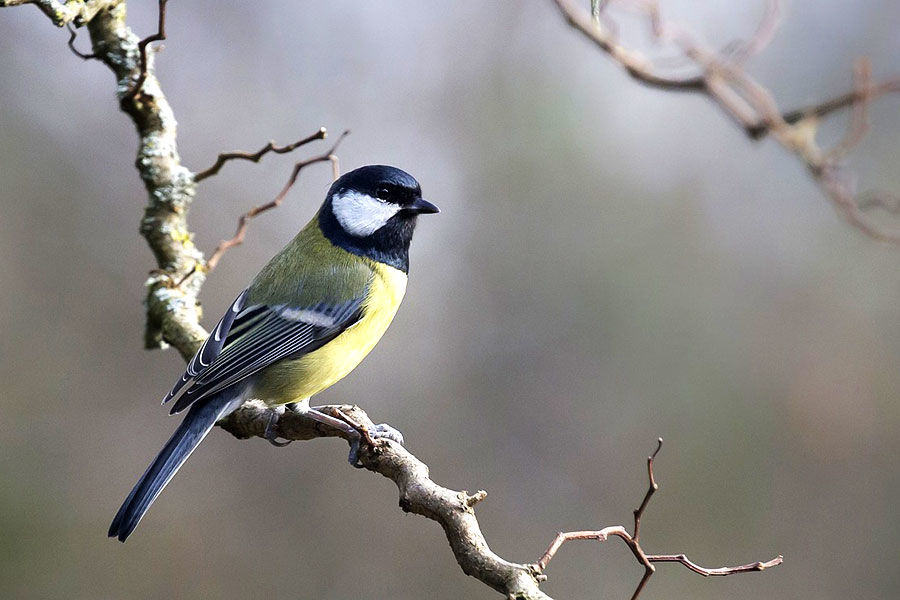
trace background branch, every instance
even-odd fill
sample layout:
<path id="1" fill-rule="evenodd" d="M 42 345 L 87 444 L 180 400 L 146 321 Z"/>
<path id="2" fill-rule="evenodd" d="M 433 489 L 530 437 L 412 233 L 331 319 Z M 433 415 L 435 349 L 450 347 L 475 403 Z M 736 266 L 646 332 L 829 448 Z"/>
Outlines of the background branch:
<path id="1" fill-rule="evenodd" d="M 325 127 L 321 127 L 317 132 L 307 137 L 285 146 L 279 146 L 275 145 L 274 141 L 270 141 L 262 148 L 254 153 L 239 151 L 224 153 L 219 154 L 214 164 L 207 168 L 195 174 L 194 178 L 195 182 L 199 182 L 209 177 L 218 173 L 225 163 L 231 160 L 246 160 L 257 163 L 261 160 L 264 155 L 270 152 L 279 154 L 290 153 L 295 149 L 316 140 L 324 140 L 327 136 L 327 131 Z"/>
<path id="2" fill-rule="evenodd" d="M 295 183 L 302 169 L 312 164 L 329 161 L 336 165 L 337 159 L 334 153 L 341 142 L 350 131 L 344 131 L 329 150 L 317 156 L 295 163 L 294 167 L 288 181 L 276 197 L 270 202 L 252 208 L 240 217 L 235 235 L 230 239 L 222 241 L 215 249 L 206 263 L 205 268 L 207 272 L 215 268 L 224 253 L 231 248 L 243 243 L 248 223 L 253 218 L 259 214 L 279 206 Z M 256 154 L 244 156 L 239 153 L 234 153 L 225 156 L 232 158 L 243 158 L 257 162 L 261 156 L 270 150 L 278 152 L 270 143 Z M 308 141 L 325 138 L 325 129 L 321 128 L 320 133 L 283 148 L 280 153 L 288 152 Z M 334 180 L 339 176 L 335 166 Z"/>
<path id="3" fill-rule="evenodd" d="M 739 52 L 723 53 L 709 48 L 679 24 L 665 21 L 661 15 L 660 3 L 656 0 L 612 0 L 607 2 L 566 0 L 553 0 L 568 23 L 624 68 L 630 76 L 649 86 L 664 90 L 701 92 L 711 99 L 754 140 L 769 135 L 784 148 L 801 160 L 845 220 L 872 238 L 896 244 L 900 243 L 900 229 L 884 227 L 866 215 L 867 204 L 862 201 L 851 183 L 856 177 L 844 169 L 841 161 L 847 153 L 859 144 L 867 130 L 867 104 L 876 97 L 900 91 L 900 78 L 874 84 L 870 80 L 868 61 L 860 60 L 855 67 L 855 89 L 841 96 L 804 109 L 782 113 L 772 93 L 745 70 L 742 65 L 748 57 L 761 51 L 773 37 L 779 23 L 781 4 L 778 0 L 766 0 L 764 16 L 751 41 L 740 44 Z M 615 4 L 643 14 L 656 42 L 675 47 L 700 75 L 685 78 L 663 74 L 641 53 L 623 46 L 618 39 L 609 8 Z M 821 149 L 816 140 L 820 119 L 844 107 L 854 110 L 845 138 L 831 149 Z"/>

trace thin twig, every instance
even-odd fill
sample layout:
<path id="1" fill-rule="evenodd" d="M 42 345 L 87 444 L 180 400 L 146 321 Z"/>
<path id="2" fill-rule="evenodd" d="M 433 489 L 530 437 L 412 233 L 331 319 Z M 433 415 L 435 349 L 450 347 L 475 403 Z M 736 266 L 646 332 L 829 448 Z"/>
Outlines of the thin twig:
<path id="1" fill-rule="evenodd" d="M 204 271 L 208 272 L 214 269 L 224 253 L 228 250 L 243 243 L 249 220 L 261 213 L 272 209 L 280 205 L 297 180 L 301 170 L 305 167 L 315 163 L 330 161 L 334 164 L 334 153 L 341 142 L 350 132 L 345 130 L 329 150 L 317 156 L 296 163 L 288 181 L 276 197 L 268 203 L 252 208 L 240 217 L 235 235 L 230 239 L 222 241 L 215 249 L 206 262 Z"/>
<path id="2" fill-rule="evenodd" d="M 647 458 L 647 463 L 649 486 L 641 505 L 633 511 L 634 520 L 633 537 L 636 543 L 639 541 L 640 533 L 640 520 L 652 496 L 658 489 L 658 485 L 655 480 L 653 469 L 653 462 L 662 447 L 663 440 L 660 436 L 657 441 L 657 447 L 653 453 Z"/>
<path id="3" fill-rule="evenodd" d="M 542 556 L 533 566 L 535 573 L 541 575 L 562 545 L 573 540 L 591 540 L 603 542 L 611 536 L 620 538 L 628 547 L 638 562 L 644 567 L 645 571 L 632 596 L 632 600 L 636 600 L 655 571 L 654 562 L 677 562 L 694 572 L 704 576 L 723 576 L 754 571 L 760 571 L 780 564 L 784 561 L 781 555 L 771 560 L 732 567 L 706 568 L 690 561 L 685 554 L 646 554 L 640 544 L 640 521 L 651 497 L 658 489 L 654 474 L 653 463 L 662 446 L 662 438 L 659 438 L 654 452 L 648 457 L 647 464 L 649 487 L 639 507 L 634 510 L 634 530 L 631 534 L 622 526 L 612 526 L 593 531 L 559 532 Z"/>
<path id="4" fill-rule="evenodd" d="M 900 79 L 895 79 L 874 84 L 864 93 L 857 89 L 818 104 L 786 112 L 782 117 L 785 122 L 792 125 L 805 120 L 822 118 L 833 112 L 850 107 L 863 100 L 864 96 L 871 100 L 880 96 L 900 92 Z M 748 133 L 751 137 L 756 138 L 763 136 L 768 130 L 760 124 L 759 128 L 749 128 Z"/>
<path id="5" fill-rule="evenodd" d="M 123 105 L 135 101 L 142 89 L 148 75 L 148 65 L 147 46 L 154 41 L 161 41 L 166 39 L 165 27 L 166 17 L 166 8 L 168 0 L 158 0 L 158 28 L 156 33 L 144 38 L 138 43 L 138 47 L 140 58 L 140 74 L 132 87 L 120 97 L 120 103 Z"/>
<path id="6" fill-rule="evenodd" d="M 647 559 L 651 562 L 676 562 L 681 564 L 693 572 L 705 577 L 716 576 L 726 576 L 741 573 L 762 571 L 769 568 L 783 564 L 783 556 L 780 555 L 768 561 L 763 561 L 732 567 L 708 568 L 703 567 L 693 562 L 684 554 L 677 555 L 647 555 Z"/>
<path id="7" fill-rule="evenodd" d="M 98 57 L 96 53 L 86 54 L 79 51 L 74 44 L 77 34 L 76 29 L 71 22 L 66 24 L 70 34 L 67 44 L 70 49 L 75 55 L 84 60 L 97 59 Z"/>
<path id="8" fill-rule="evenodd" d="M 206 169 L 195 174 L 194 181 L 199 182 L 218 173 L 227 161 L 234 160 L 245 160 L 257 163 L 261 160 L 264 155 L 270 152 L 281 154 L 289 153 L 297 148 L 317 140 L 322 140 L 327 138 L 327 131 L 325 127 L 321 127 L 317 132 L 307 137 L 285 146 L 279 146 L 275 145 L 274 141 L 270 141 L 263 147 L 255 153 L 236 151 L 219 154 L 214 164 Z"/>

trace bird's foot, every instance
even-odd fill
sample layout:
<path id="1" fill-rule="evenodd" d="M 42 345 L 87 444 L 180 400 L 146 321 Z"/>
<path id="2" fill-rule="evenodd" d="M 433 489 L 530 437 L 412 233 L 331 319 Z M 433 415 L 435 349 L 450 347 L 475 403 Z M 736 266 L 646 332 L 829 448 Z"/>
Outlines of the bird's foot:
<path id="1" fill-rule="evenodd" d="M 264 438 L 276 447 L 283 447 L 290 444 L 292 440 L 280 441 L 277 440 L 278 435 L 275 429 L 275 425 L 278 421 L 279 417 L 279 412 L 276 410 L 272 410 L 264 432 Z"/>
<path id="2" fill-rule="evenodd" d="M 369 430 L 372 437 L 376 439 L 387 439 L 402 445 L 404 444 L 404 437 L 400 431 L 386 423 L 378 424 Z"/>
<path id="3" fill-rule="evenodd" d="M 363 439 L 373 449 L 379 447 L 379 440 L 386 439 L 403 444 L 403 436 L 398 430 L 386 424 L 380 424 L 370 427 L 359 422 L 335 406 L 317 407 L 308 409 L 307 414 L 318 421 L 328 424 L 350 435 L 350 450 L 347 461 L 355 468 L 364 468 L 359 459 L 361 444 Z"/>

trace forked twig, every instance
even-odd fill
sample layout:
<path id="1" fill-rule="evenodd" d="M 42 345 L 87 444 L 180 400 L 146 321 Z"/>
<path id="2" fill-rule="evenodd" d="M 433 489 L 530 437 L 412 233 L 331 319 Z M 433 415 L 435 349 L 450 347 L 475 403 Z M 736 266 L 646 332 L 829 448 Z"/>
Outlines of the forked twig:
<path id="1" fill-rule="evenodd" d="M 279 146 L 275 145 L 274 141 L 270 141 L 263 147 L 255 153 L 236 151 L 219 154 L 214 164 L 206 169 L 195 174 L 194 181 L 199 182 L 218 173 L 227 161 L 234 160 L 245 160 L 258 163 L 264 155 L 270 152 L 281 154 L 289 153 L 297 148 L 317 140 L 324 140 L 327 136 L 327 131 L 325 127 L 321 127 L 317 132 L 307 137 L 292 143 L 285 146 Z"/>
<path id="2" fill-rule="evenodd" d="M 272 209 L 280 205 L 296 181 L 302 169 L 312 164 L 329 161 L 334 167 L 336 160 L 334 153 L 341 142 L 350 132 L 345 130 L 329 150 L 319 155 L 296 163 L 288 181 L 276 197 L 268 203 L 252 208 L 240 217 L 235 235 L 230 239 L 222 241 L 215 249 L 206 262 L 204 270 L 208 272 L 214 269 L 224 253 L 229 249 L 243 243 L 249 220 L 261 213 Z"/>
<path id="3" fill-rule="evenodd" d="M 660 562 L 678 562 L 690 570 L 705 577 L 714 576 L 723 576 L 754 571 L 761 571 L 781 564 L 784 560 L 781 555 L 769 561 L 752 563 L 733 567 L 705 568 L 693 562 L 684 554 L 646 554 L 639 542 L 640 520 L 652 496 L 658 489 L 653 470 L 653 463 L 662 446 L 662 438 L 659 438 L 657 448 L 647 460 L 649 485 L 648 489 L 639 507 L 634 510 L 634 528 L 631 534 L 622 526 L 613 526 L 594 531 L 559 532 L 542 556 L 533 566 L 535 573 L 543 577 L 543 572 L 549 563 L 563 544 L 573 540 L 588 540 L 605 541 L 611 536 L 619 537 L 628 547 L 637 560 L 644 566 L 645 571 L 632 596 L 632 600 L 636 600 L 655 570 L 653 563 Z"/>
<path id="4" fill-rule="evenodd" d="M 139 41 L 138 46 L 140 58 L 140 74 L 132 87 L 126 92 L 122 96 L 119 103 L 124 106 L 135 100 L 141 91 L 148 76 L 148 66 L 147 47 L 151 42 L 166 40 L 165 26 L 166 20 L 166 8 L 168 0 L 158 0 L 158 24 L 157 33 L 151 35 Z"/>

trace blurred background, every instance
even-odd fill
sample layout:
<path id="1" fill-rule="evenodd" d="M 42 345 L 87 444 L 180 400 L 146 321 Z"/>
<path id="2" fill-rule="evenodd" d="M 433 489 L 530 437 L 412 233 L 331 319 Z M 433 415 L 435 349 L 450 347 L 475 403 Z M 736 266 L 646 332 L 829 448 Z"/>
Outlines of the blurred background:
<path id="1" fill-rule="evenodd" d="M 785 565 L 768 572 L 707 581 L 676 565 L 661 565 L 642 598 L 895 598 L 900 595 L 898 498 L 900 493 L 899 249 L 874 242 L 843 223 L 798 162 L 771 141 L 751 142 L 704 98 L 642 88 L 566 25 L 548 0 L 523 3 L 317 2 L 171 2 L 165 46 L 156 69 L 179 121 L 180 150 L 188 168 L 205 169 L 220 151 L 258 148 L 271 138 L 285 144 L 323 127 L 354 131 L 339 150 L 344 171 L 366 163 L 392 163 L 413 173 L 443 213 L 422 221 L 415 237 L 408 297 L 386 338 L 352 376 L 317 398 L 322 403 L 357 403 L 404 432 L 409 449 L 430 465 L 434 480 L 453 488 L 490 492 L 477 512 L 492 549 L 512 561 L 535 561 L 557 531 L 628 523 L 646 488 L 645 460 L 659 435 L 667 440 L 656 465 L 660 490 L 646 513 L 641 536 L 648 552 L 685 553 L 703 565 L 739 564 L 785 554 Z M 43 598 L 495 598 L 499 595 L 459 571 L 438 524 L 400 512 L 392 482 L 348 467 L 344 442 L 322 439 L 281 449 L 215 430 L 173 481 L 125 546 L 105 537 L 119 503 L 177 424 L 157 403 L 184 366 L 175 352 L 143 351 L 143 278 L 155 264 L 137 228 L 146 196 L 133 165 L 137 136 L 115 102 L 113 75 L 98 62 L 82 62 L 66 49 L 67 35 L 33 7 L 0 10 L 0 596 Z M 888 0 L 853 3 L 793 2 L 772 45 L 749 66 L 789 110 L 849 90 L 853 59 L 870 56 L 877 77 L 898 74 L 900 5 Z M 203 290 L 206 325 L 211 326 L 240 289 L 315 211 L 331 181 L 327 165 L 307 170 L 283 207 L 252 222 L 245 245 L 228 253 Z M 200 187 L 190 218 L 198 245 L 207 250 L 232 233 L 239 213 L 276 195 L 303 152 L 230 165 Z M 549 568 L 545 590 L 556 598 L 629 598 L 642 572 L 623 545 L 580 542 L 564 547 Z M 887 97 L 873 108 L 874 129 L 854 158 L 863 187 L 900 190 L 898 101 Z M 716 48 L 752 33 L 763 3 L 664 1 L 667 18 L 684 22 Z M 143 36 L 155 30 L 156 1 L 131 1 L 131 25 Z M 838 138 L 840 118 L 824 137 Z"/>

